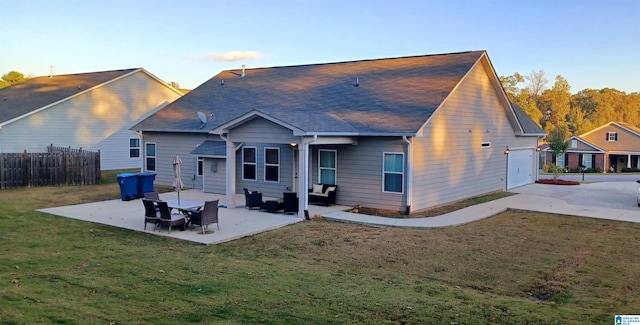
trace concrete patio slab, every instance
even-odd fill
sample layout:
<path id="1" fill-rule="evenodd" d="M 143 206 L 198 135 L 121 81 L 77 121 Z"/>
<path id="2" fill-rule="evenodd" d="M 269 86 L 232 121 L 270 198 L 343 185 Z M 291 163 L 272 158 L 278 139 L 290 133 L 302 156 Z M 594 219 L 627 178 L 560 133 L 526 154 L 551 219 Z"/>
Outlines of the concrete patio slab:
<path id="1" fill-rule="evenodd" d="M 203 244 L 215 244 L 253 235 L 262 232 L 290 225 L 305 220 L 295 215 L 285 215 L 281 213 L 268 213 L 255 210 L 248 210 L 244 208 L 244 195 L 238 195 L 236 202 L 240 203 L 236 209 L 219 207 L 219 231 L 215 224 L 209 226 L 204 235 L 198 227 L 184 231 L 174 228 L 169 235 L 167 229 L 154 228 L 154 224 L 148 224 L 144 231 L 144 208 L 141 200 L 124 201 L 120 200 L 112 200 L 60 207 L 41 209 L 37 211 L 55 215 L 144 232 L 155 235 L 171 237 Z M 185 190 L 180 193 L 181 199 L 201 202 L 218 199 L 223 202 L 224 196 L 211 194 L 196 190 Z M 327 207 L 310 205 L 309 210 L 310 216 L 319 215 L 338 210 L 345 210 L 349 207 L 341 206 L 331 206 Z M 160 193 L 160 199 L 165 200 L 177 199 L 177 192 Z"/>

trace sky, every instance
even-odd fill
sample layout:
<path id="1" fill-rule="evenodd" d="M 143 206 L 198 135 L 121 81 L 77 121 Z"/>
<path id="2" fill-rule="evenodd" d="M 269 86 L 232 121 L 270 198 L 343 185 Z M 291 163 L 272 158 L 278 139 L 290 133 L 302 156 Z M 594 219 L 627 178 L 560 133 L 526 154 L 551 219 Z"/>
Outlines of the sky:
<path id="1" fill-rule="evenodd" d="M 270 67 L 446 53 L 476 50 L 486 50 L 498 76 L 507 76 L 518 72 L 524 76 L 543 69 L 551 87 L 559 74 L 569 82 L 572 94 L 584 89 L 614 88 L 627 92 L 640 92 L 640 1 L 634 0 L 499 0 L 386 1 L 372 0 L 288 0 L 210 0 L 206 1 L 128 0 L 0 0 L 0 74 L 15 71 L 36 76 L 48 76 L 52 65 L 54 74 L 67 74 L 136 68 L 143 68 L 166 82 L 177 82 L 181 88 L 193 89 L 225 69 Z"/>

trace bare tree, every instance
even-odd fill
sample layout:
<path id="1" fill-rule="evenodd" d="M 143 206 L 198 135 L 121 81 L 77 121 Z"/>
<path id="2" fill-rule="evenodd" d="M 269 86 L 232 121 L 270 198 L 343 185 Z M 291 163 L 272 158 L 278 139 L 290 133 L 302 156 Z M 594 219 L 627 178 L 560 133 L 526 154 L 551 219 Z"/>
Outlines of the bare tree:
<path id="1" fill-rule="evenodd" d="M 538 98 L 543 92 L 546 88 L 548 81 L 545 77 L 545 73 L 542 69 L 538 72 L 532 71 L 529 75 L 524 77 L 524 78 L 530 82 L 527 88 L 531 96 Z"/>

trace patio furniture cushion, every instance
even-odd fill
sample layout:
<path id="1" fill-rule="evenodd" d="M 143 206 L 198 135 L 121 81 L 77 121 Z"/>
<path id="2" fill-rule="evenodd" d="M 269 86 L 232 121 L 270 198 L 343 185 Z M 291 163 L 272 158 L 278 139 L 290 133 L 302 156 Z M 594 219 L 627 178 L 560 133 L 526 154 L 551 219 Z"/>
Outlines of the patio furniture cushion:
<path id="1" fill-rule="evenodd" d="M 167 202 L 163 201 L 159 201 L 157 204 L 159 211 L 160 215 L 160 219 L 161 225 L 167 224 L 169 233 L 171 232 L 171 227 L 178 225 L 182 225 L 184 230 L 186 230 L 186 220 L 184 215 L 180 214 L 173 214 L 171 213 Z"/>
<path id="2" fill-rule="evenodd" d="M 313 184 L 312 189 L 312 193 L 315 194 L 320 194 L 324 193 L 323 190 L 323 185 L 321 184 Z"/>

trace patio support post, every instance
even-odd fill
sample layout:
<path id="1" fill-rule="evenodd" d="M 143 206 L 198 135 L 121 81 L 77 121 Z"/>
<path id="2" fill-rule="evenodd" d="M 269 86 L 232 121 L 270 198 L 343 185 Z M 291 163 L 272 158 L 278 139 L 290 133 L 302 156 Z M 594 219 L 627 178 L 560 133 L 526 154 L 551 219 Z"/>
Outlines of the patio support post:
<path id="1" fill-rule="evenodd" d="M 236 197 L 236 159 L 234 143 L 230 139 L 227 134 L 226 141 L 226 163 L 225 194 L 226 198 L 225 203 L 227 208 L 236 208 L 235 195 Z"/>
<path id="2" fill-rule="evenodd" d="M 627 161 L 627 166 L 625 167 L 630 168 L 631 168 L 631 154 L 628 154 Z"/>
<path id="3" fill-rule="evenodd" d="M 310 173 L 309 168 L 309 154 L 310 156 L 309 144 L 313 142 L 318 138 L 316 134 L 313 139 L 303 138 L 299 146 L 298 153 L 299 154 L 298 165 L 299 174 L 298 179 L 298 189 L 299 208 L 298 216 L 302 218 L 309 218 L 308 207 L 308 194 Z"/>

